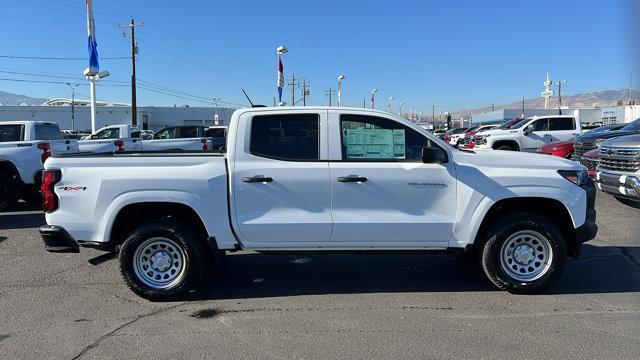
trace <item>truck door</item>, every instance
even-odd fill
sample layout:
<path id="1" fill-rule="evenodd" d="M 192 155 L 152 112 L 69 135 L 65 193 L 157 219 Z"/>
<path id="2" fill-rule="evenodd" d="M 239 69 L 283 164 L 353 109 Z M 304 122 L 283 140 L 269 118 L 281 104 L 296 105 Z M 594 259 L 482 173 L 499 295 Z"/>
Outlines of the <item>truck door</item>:
<path id="1" fill-rule="evenodd" d="M 534 121 L 525 127 L 523 136 L 521 140 L 522 144 L 522 150 L 529 152 L 535 152 L 540 145 L 554 141 L 552 135 L 549 134 L 549 118 L 539 118 Z"/>
<path id="2" fill-rule="evenodd" d="M 328 164 L 326 157 L 326 146 L 321 146 L 326 120 L 326 111 L 322 112 L 306 110 L 301 111 L 273 114 L 267 112 L 255 115 L 249 112 L 240 117 L 236 134 L 244 139 L 236 140 L 235 157 L 232 166 L 232 183 L 231 194 L 234 211 L 232 215 L 239 231 L 239 235 L 247 247 L 262 247 L 295 246 L 295 242 L 311 242 L 326 243 L 329 239 L 332 227 L 330 203 L 330 182 Z"/>
<path id="3" fill-rule="evenodd" d="M 355 247 L 360 242 L 377 242 L 377 246 L 387 246 L 391 248 L 399 248 L 417 246 L 446 246 L 452 234 L 454 220 L 456 185 L 454 164 L 450 162 L 441 164 L 426 164 L 422 162 L 422 149 L 430 145 L 439 147 L 418 130 L 387 118 L 368 115 L 331 113 L 330 123 L 330 152 L 334 150 L 338 153 L 330 153 L 330 168 L 332 188 L 332 212 L 334 223 L 331 242 L 353 242 Z"/>

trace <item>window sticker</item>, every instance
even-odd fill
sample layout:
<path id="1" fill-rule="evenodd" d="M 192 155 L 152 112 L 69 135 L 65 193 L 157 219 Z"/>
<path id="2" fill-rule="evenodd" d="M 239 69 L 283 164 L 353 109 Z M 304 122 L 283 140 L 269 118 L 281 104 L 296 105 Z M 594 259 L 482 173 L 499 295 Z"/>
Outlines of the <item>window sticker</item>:
<path id="1" fill-rule="evenodd" d="M 405 129 L 345 129 L 344 137 L 347 159 L 405 159 Z"/>

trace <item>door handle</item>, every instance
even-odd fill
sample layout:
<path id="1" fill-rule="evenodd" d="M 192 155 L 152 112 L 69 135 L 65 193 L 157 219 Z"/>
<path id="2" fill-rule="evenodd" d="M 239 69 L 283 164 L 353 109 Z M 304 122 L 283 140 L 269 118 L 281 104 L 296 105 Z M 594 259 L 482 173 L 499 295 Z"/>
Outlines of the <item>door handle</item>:
<path id="1" fill-rule="evenodd" d="M 351 175 L 347 176 L 342 176 L 337 178 L 337 181 L 340 182 L 366 182 L 368 179 L 365 177 L 364 177 L 357 175 Z"/>
<path id="2" fill-rule="evenodd" d="M 244 177 L 243 176 L 242 181 L 246 183 L 269 183 L 273 181 L 273 178 L 269 177 L 266 177 L 262 175 L 256 175 L 254 176 L 248 177 Z"/>

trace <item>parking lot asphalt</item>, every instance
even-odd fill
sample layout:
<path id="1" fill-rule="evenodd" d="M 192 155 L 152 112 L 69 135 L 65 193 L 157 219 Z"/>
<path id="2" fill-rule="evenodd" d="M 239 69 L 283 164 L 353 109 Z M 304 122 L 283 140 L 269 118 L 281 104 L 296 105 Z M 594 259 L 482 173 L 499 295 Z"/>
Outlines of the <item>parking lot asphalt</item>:
<path id="1" fill-rule="evenodd" d="M 201 288 L 182 302 L 152 303 L 133 295 L 121 281 L 116 260 L 93 249 L 83 249 L 80 254 L 46 254 L 36 228 L 45 223 L 43 214 L 23 204 L 21 211 L 0 214 L 0 359 L 29 358 L 69 359 L 74 358 L 120 359 L 124 358 L 183 359 L 297 359 L 342 358 L 346 359 L 429 358 L 493 358 L 634 359 L 640 354 L 640 211 L 623 205 L 606 195 L 598 194 L 597 203 L 599 233 L 596 239 L 584 245 L 581 259 L 569 261 L 560 281 L 543 295 L 519 296 L 495 290 L 485 278 L 478 266 L 458 253 L 437 253 L 425 255 L 340 255 L 280 256 L 241 252 L 225 257 L 223 269 L 206 277 Z"/>

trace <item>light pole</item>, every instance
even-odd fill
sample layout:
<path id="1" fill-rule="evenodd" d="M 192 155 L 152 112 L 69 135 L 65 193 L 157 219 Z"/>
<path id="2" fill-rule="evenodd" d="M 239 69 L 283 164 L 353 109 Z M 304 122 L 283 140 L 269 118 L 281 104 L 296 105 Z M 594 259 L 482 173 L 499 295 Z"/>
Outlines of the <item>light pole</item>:
<path id="1" fill-rule="evenodd" d="M 390 96 L 392 97 L 389 97 L 388 102 L 388 112 L 391 112 L 391 107 L 393 99 L 394 101 L 394 96 Z"/>
<path id="2" fill-rule="evenodd" d="M 522 110 L 521 119 L 524 119 L 525 117 L 525 100 L 528 98 L 523 97 L 521 98 L 522 102 Z"/>
<path id="3" fill-rule="evenodd" d="M 373 89 L 372 91 L 371 100 L 371 109 L 374 109 L 375 103 L 375 94 L 378 90 L 377 89 Z"/>
<path id="4" fill-rule="evenodd" d="M 71 90 L 72 95 L 71 104 L 71 130 L 75 130 L 75 88 L 81 84 L 74 84 L 67 82 L 66 84 L 68 85 Z"/>
<path id="5" fill-rule="evenodd" d="M 92 133 L 96 131 L 97 112 L 96 107 L 95 85 L 98 80 L 102 78 L 106 77 L 110 75 L 109 71 L 101 71 L 97 72 L 93 69 L 87 67 L 84 72 L 85 77 L 90 83 L 90 88 L 91 110 L 91 119 Z"/>
<path id="6" fill-rule="evenodd" d="M 557 82 L 558 90 L 558 95 L 559 99 L 558 102 L 558 107 L 559 115 L 562 115 L 562 108 L 561 110 L 562 105 L 562 101 L 561 92 L 562 84 L 566 82 L 568 80 L 561 80 Z"/>
<path id="7" fill-rule="evenodd" d="M 218 102 L 222 99 L 219 97 L 213 97 L 212 99 L 214 103 L 215 108 L 214 113 L 214 125 L 219 125 L 219 119 L 217 111 L 218 111 Z"/>
<path id="8" fill-rule="evenodd" d="M 341 74 L 341 75 L 338 76 L 338 80 L 337 97 L 337 102 L 339 108 L 341 105 L 341 80 L 345 79 L 345 76 Z"/>
<path id="9" fill-rule="evenodd" d="M 402 118 L 402 108 L 404 104 L 404 102 L 400 102 L 399 107 L 399 114 Z"/>

